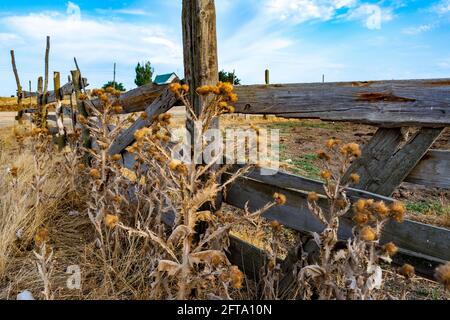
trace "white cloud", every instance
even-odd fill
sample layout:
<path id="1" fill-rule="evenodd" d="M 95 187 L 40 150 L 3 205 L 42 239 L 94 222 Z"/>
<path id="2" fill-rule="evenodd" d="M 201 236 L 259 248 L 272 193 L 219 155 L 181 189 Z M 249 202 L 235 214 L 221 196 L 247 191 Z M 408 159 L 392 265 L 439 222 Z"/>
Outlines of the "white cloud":
<path id="1" fill-rule="evenodd" d="M 356 0 L 266 0 L 266 5 L 267 13 L 278 20 L 285 21 L 295 24 L 298 24 L 313 20 L 328 21 L 334 19 L 361 20 L 367 28 L 372 30 L 381 28 L 383 22 L 392 20 L 391 8 L 382 8 L 380 4 L 374 4 Z"/>
<path id="2" fill-rule="evenodd" d="M 17 35 L 13 33 L 0 33 L 0 42 L 6 42 L 11 43 L 17 41 L 22 39 Z"/>
<path id="3" fill-rule="evenodd" d="M 276 20 L 267 19 L 265 13 L 260 13 L 246 24 L 239 27 L 239 31 L 230 37 L 224 38 L 219 37 L 219 63 L 222 68 L 230 71 L 235 69 L 239 78 L 247 84 L 264 82 L 264 70 L 269 68 L 271 72 L 271 78 L 274 83 L 314 81 L 321 81 L 322 72 L 331 78 L 342 70 L 343 64 L 336 61 L 334 54 L 334 49 L 312 47 L 300 37 L 291 35 L 291 27 L 283 23 L 279 24 Z"/>
<path id="4" fill-rule="evenodd" d="M 172 30 L 170 26 L 162 26 L 154 24 L 142 24 L 117 20 L 112 21 L 101 18 L 85 16 L 76 4 L 69 2 L 65 13 L 57 12 L 45 12 L 8 16 L 0 18 L 0 27 L 7 32 L 0 34 L 0 41 L 8 39 L 8 46 L 13 47 L 19 56 L 23 54 L 27 61 L 20 60 L 22 70 L 36 73 L 29 77 L 32 80 L 37 78 L 41 65 L 46 36 L 51 35 L 51 67 L 61 71 L 73 68 L 73 57 L 77 57 L 92 85 L 98 86 L 103 84 L 109 75 L 105 69 L 114 62 L 129 72 L 120 80 L 126 82 L 128 88 L 133 85 L 133 67 L 139 61 L 148 60 L 159 67 L 157 72 L 175 71 L 183 64 L 181 40 L 177 30 Z M 21 45 L 12 44 L 19 39 L 23 40 Z M 4 42 L 0 47 L 6 48 Z"/>
<path id="5" fill-rule="evenodd" d="M 409 35 L 416 35 L 424 33 L 430 31 L 434 28 L 434 25 L 430 24 L 425 24 L 423 25 L 410 27 L 403 30 L 403 33 Z"/>
<path id="6" fill-rule="evenodd" d="M 392 20 L 392 12 L 388 9 L 382 9 L 379 5 L 371 4 L 362 4 L 347 14 L 346 17 L 349 20 L 362 20 L 367 28 L 371 30 L 377 30 L 381 29 L 383 22 Z"/>
<path id="7" fill-rule="evenodd" d="M 67 9 L 66 12 L 69 17 L 76 20 L 81 20 L 81 10 L 79 6 L 69 1 L 67 5 Z"/>
<path id="8" fill-rule="evenodd" d="M 440 2 L 432 7 L 432 11 L 433 11 L 439 14 L 446 14 L 450 12 L 450 0 L 441 0 Z"/>
<path id="9" fill-rule="evenodd" d="M 266 6 L 268 13 L 281 20 L 288 20 L 293 23 L 302 23 L 311 20 L 330 20 L 335 14 L 338 9 L 354 6 L 357 0 L 266 0 Z"/>
<path id="10" fill-rule="evenodd" d="M 108 9 L 110 10 L 102 9 L 96 9 L 96 13 L 97 12 L 101 14 L 116 14 L 121 15 L 140 16 L 149 16 L 153 15 L 149 12 L 145 10 L 132 8 L 125 8 L 121 9 Z"/>
<path id="11" fill-rule="evenodd" d="M 437 66 L 442 69 L 450 69 L 450 58 L 449 58 L 441 60 L 437 64 Z"/>

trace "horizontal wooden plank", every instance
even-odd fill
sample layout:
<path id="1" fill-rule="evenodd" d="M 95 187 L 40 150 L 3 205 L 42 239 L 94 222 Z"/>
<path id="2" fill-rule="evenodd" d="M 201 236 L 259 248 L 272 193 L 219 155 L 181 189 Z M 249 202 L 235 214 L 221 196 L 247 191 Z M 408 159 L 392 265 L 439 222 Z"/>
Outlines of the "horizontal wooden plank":
<path id="1" fill-rule="evenodd" d="M 251 279 L 259 280 L 261 270 L 265 265 L 268 261 L 268 257 L 267 253 L 263 250 L 252 245 L 234 236 L 230 236 L 230 246 L 228 250 L 228 258 L 232 264 L 237 266 Z"/>
<path id="2" fill-rule="evenodd" d="M 150 125 L 154 116 L 164 113 L 168 111 L 174 106 L 178 99 L 175 94 L 166 88 L 162 94 L 149 106 L 147 107 L 146 111 L 147 115 L 148 115 L 146 119 L 139 118 L 133 125 L 122 133 L 115 141 L 108 152 L 113 155 L 121 153 L 124 149 L 131 145 L 134 141 L 134 133 L 139 130 Z"/>
<path id="3" fill-rule="evenodd" d="M 152 84 L 147 84 L 137 88 L 124 93 L 120 96 L 118 100 L 118 104 L 122 107 L 124 114 L 144 111 L 147 107 L 151 104 L 164 92 L 168 85 L 158 85 L 151 83 Z M 92 100 L 93 105 L 97 108 L 101 108 L 102 103 L 97 99 Z"/>
<path id="4" fill-rule="evenodd" d="M 291 118 L 320 119 L 326 121 L 344 121 L 388 127 L 411 126 L 420 126 L 441 127 L 450 125 L 450 79 L 431 79 L 429 80 L 414 80 L 358 82 L 264 85 L 236 86 L 234 91 L 238 94 L 239 100 L 236 104 L 236 112 L 250 114 L 272 114 L 282 117 Z M 165 88 L 151 84 L 130 91 L 122 95 L 120 102 L 125 113 L 144 111 L 146 107 L 153 102 Z"/>
<path id="5" fill-rule="evenodd" d="M 45 100 L 43 95 L 38 95 L 37 99 L 38 104 L 41 104 L 44 100 L 47 104 L 54 103 L 58 100 L 55 91 L 49 91 L 47 94 Z M 74 89 L 72 83 L 67 83 L 61 87 L 59 92 L 60 96 L 66 98 L 70 96 L 73 93 Z M 88 85 L 87 79 L 83 78 L 84 83 L 84 87 L 90 86 Z"/>
<path id="6" fill-rule="evenodd" d="M 38 93 L 36 92 L 22 91 L 22 98 L 24 98 L 37 97 L 38 95 Z"/>
<path id="7" fill-rule="evenodd" d="M 274 186 L 286 189 L 291 189 L 306 192 L 315 192 L 320 194 L 324 194 L 324 187 L 323 182 L 311 179 L 281 171 L 277 171 L 274 175 L 265 175 L 261 174 L 261 169 L 253 169 L 246 174 L 246 177 Z M 354 201 L 362 198 L 365 199 L 373 199 L 377 201 L 384 201 L 387 203 L 391 203 L 394 199 L 362 190 L 360 190 L 353 188 L 347 188 L 347 195 L 350 200 Z M 234 172 L 243 166 L 237 165 L 229 171 Z"/>
<path id="8" fill-rule="evenodd" d="M 368 124 L 385 127 L 420 126 L 441 127 L 450 125 L 450 79 L 438 79 L 436 80 L 415 80 L 360 82 L 297 84 L 268 85 L 236 86 L 235 90 L 239 98 L 235 106 L 236 112 L 250 114 L 273 114 L 281 117 L 292 118 L 313 118 L 328 121 L 344 121 Z"/>
<path id="9" fill-rule="evenodd" d="M 72 108 L 68 105 L 62 105 L 64 116 L 71 116 L 72 114 Z M 27 114 L 33 114 L 38 113 L 41 111 L 38 109 L 33 108 L 31 109 L 25 109 L 21 111 L 22 113 Z"/>
<path id="10" fill-rule="evenodd" d="M 430 150 L 424 157 L 421 161 L 409 175 L 405 181 L 412 183 L 431 187 L 446 188 L 450 188 L 450 151 L 436 150 Z"/>
<path id="11" fill-rule="evenodd" d="M 242 178 L 237 180 L 227 192 L 226 202 L 239 208 L 243 208 L 248 201 L 249 209 L 256 210 L 272 200 L 272 197 L 275 192 L 280 192 L 286 195 L 288 199 L 286 205 L 273 208 L 267 212 L 265 216 L 269 219 L 277 220 L 284 225 L 295 230 L 303 231 L 320 232 L 323 230 L 323 226 L 319 220 L 310 212 L 307 206 L 307 192 L 298 190 L 282 188 L 275 185 L 263 182 L 248 178 Z M 406 221 L 401 224 L 393 222 L 387 225 L 383 233 L 382 243 L 393 242 L 397 244 L 400 248 L 404 249 L 445 261 L 450 260 L 450 230 L 427 225 L 411 221 Z M 349 216 L 342 221 L 339 234 L 341 239 L 346 239 L 352 236 L 351 231 L 353 224 Z M 276 176 L 272 176 L 272 181 L 277 181 Z"/>

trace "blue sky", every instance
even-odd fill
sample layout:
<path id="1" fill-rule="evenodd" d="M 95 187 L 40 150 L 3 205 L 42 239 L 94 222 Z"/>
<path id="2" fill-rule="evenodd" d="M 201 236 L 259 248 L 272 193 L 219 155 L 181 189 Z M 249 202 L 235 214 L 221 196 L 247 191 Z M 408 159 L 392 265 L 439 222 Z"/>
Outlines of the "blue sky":
<path id="1" fill-rule="evenodd" d="M 218 18 L 219 60 L 221 69 L 234 70 L 245 84 L 263 83 L 265 69 L 270 68 L 272 83 L 305 82 L 318 82 L 325 73 L 327 81 L 367 80 L 450 77 L 450 0 L 216 0 Z M 73 56 L 77 57 L 82 71 L 93 86 L 99 86 L 112 79 L 113 63 L 117 62 L 117 80 L 124 83 L 128 90 L 134 87 L 134 67 L 138 61 L 151 60 L 157 74 L 175 71 L 182 77 L 181 0 L 74 0 L 70 2 L 53 0 L 0 0 L 0 96 L 15 94 L 15 84 L 10 64 L 9 50 L 14 48 L 22 85 L 27 88 L 29 79 L 35 91 L 37 77 L 44 74 L 45 35 L 50 35 L 52 39 L 50 70 L 56 70 L 67 76 L 73 67 Z"/>

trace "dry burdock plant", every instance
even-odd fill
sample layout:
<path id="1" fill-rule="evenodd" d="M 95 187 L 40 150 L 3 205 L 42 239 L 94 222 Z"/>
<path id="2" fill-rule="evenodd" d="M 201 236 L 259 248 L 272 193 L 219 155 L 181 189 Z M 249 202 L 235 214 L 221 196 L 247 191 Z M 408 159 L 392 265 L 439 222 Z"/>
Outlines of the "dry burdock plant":
<path id="1" fill-rule="evenodd" d="M 383 279 L 383 271 L 379 265 L 380 261 L 391 262 L 391 257 L 397 253 L 396 245 L 390 243 L 380 248 L 379 242 L 382 229 L 391 218 L 400 223 L 404 218 L 405 212 L 404 204 L 397 202 L 389 206 L 382 202 L 361 199 L 353 205 L 353 219 L 356 225 L 353 229 L 354 240 L 348 240 L 345 248 L 340 249 L 338 245 L 338 234 L 341 220 L 348 212 L 351 207 L 351 203 L 347 198 L 345 189 L 352 183 L 358 183 L 360 178 L 357 174 L 352 174 L 349 183 L 343 183 L 343 177 L 353 160 L 361 156 L 360 146 L 354 143 L 344 144 L 340 141 L 333 139 L 327 142 L 326 151 L 319 152 L 319 158 L 323 160 L 324 166 L 322 177 L 325 182 L 325 194 L 328 205 L 326 211 L 320 204 L 324 199 L 316 193 L 310 193 L 308 198 L 309 208 L 320 220 L 326 227 L 321 234 L 315 234 L 314 239 L 319 249 L 319 256 L 315 264 L 302 268 L 298 274 L 299 292 L 302 297 L 308 299 L 315 297 L 319 299 L 372 299 L 374 291 L 381 288 Z"/>
<path id="2" fill-rule="evenodd" d="M 228 231 L 243 220 L 252 220 L 279 203 L 277 199 L 254 213 L 247 210 L 240 217 L 214 208 L 215 199 L 228 185 L 247 171 L 247 167 L 240 170 L 225 183 L 219 184 L 219 179 L 228 167 L 213 171 L 215 161 L 204 165 L 197 165 L 193 162 L 185 163 L 172 157 L 172 150 L 179 145 L 172 142 L 172 135 L 170 130 L 171 116 L 167 114 L 155 116 L 151 126 L 135 132 L 135 143 L 126 149 L 135 159 L 131 177 L 124 174 L 122 155 L 109 155 L 110 146 L 130 119 L 121 120 L 117 115 L 122 109 L 114 103 L 117 92 L 111 89 L 93 91 L 92 96 L 98 97 L 103 104 L 100 110 L 91 108 L 87 96 L 82 96 L 91 114 L 90 118 L 79 117 L 78 121 L 90 131 L 93 149 L 82 149 L 88 156 L 75 155 L 70 158 L 84 161 L 76 165 L 84 172 L 75 182 L 79 190 L 89 193 L 85 211 L 95 231 L 85 253 L 83 283 L 91 289 L 86 298 L 104 297 L 142 299 L 196 299 L 217 298 L 230 299 L 234 290 L 241 289 L 244 277 L 239 268 L 230 264 L 226 255 L 229 244 Z M 186 85 L 174 84 L 170 88 L 185 104 L 196 124 L 200 139 L 219 115 L 234 112 L 230 104 L 238 100 L 230 84 L 221 83 L 217 85 L 198 88 L 197 94 L 210 95 L 210 101 L 202 113 L 197 116 L 186 98 L 189 89 Z M 207 144 L 203 141 L 198 141 L 202 153 Z M 67 160 L 68 169 L 74 167 L 74 162 Z"/>
<path id="3" fill-rule="evenodd" d="M 155 260 L 156 264 L 152 272 L 151 299 L 195 299 L 218 298 L 231 299 L 231 292 L 242 287 L 244 276 L 238 267 L 231 265 L 226 255 L 226 251 L 229 245 L 228 233 L 238 223 L 244 219 L 251 220 L 277 204 L 276 199 L 260 210 L 251 213 L 247 210 L 240 216 L 214 209 L 215 198 L 232 182 L 247 171 L 247 167 L 240 170 L 224 183 L 219 184 L 220 177 L 228 169 L 210 170 L 215 166 L 216 160 L 204 165 L 196 165 L 194 160 L 187 164 L 172 158 L 171 147 L 171 134 L 167 127 L 171 119 L 167 114 L 153 118 L 154 122 L 150 128 L 143 129 L 135 133 L 136 143 L 127 149 L 136 156 L 136 172 L 138 181 L 135 194 L 140 205 L 138 224 L 134 228 L 128 227 L 123 223 L 118 224 L 120 228 L 134 235 L 148 239 L 160 248 L 160 260 Z M 197 94 L 210 96 L 210 101 L 201 114 L 196 115 L 186 96 L 189 89 L 187 85 L 173 84 L 170 88 L 184 103 L 199 132 L 198 137 L 202 138 L 215 119 L 222 114 L 233 112 L 234 108 L 228 104 L 238 100 L 230 84 L 220 83 L 216 86 L 207 86 L 196 89 Z M 206 142 L 199 140 L 196 144 L 201 146 L 200 154 L 207 146 Z M 171 224 L 170 230 L 164 227 L 163 222 Z"/>

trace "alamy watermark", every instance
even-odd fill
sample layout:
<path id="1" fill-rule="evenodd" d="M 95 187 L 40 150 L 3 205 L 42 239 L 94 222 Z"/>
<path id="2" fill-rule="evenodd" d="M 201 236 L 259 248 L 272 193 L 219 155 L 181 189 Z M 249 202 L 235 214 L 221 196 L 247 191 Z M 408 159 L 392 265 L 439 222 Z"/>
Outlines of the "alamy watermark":
<path id="1" fill-rule="evenodd" d="M 274 175 L 279 171 L 280 149 L 280 131 L 276 129 L 256 129 L 252 128 L 246 129 L 239 128 L 239 129 L 230 128 L 225 130 L 215 129 L 202 130 L 200 124 L 196 123 L 194 127 L 194 135 L 193 138 L 189 131 L 182 129 L 172 131 L 172 136 L 181 143 L 172 148 L 172 158 L 187 163 L 204 164 L 208 165 L 213 164 L 222 165 L 247 164 L 256 165 L 261 168 L 261 175 Z"/>

